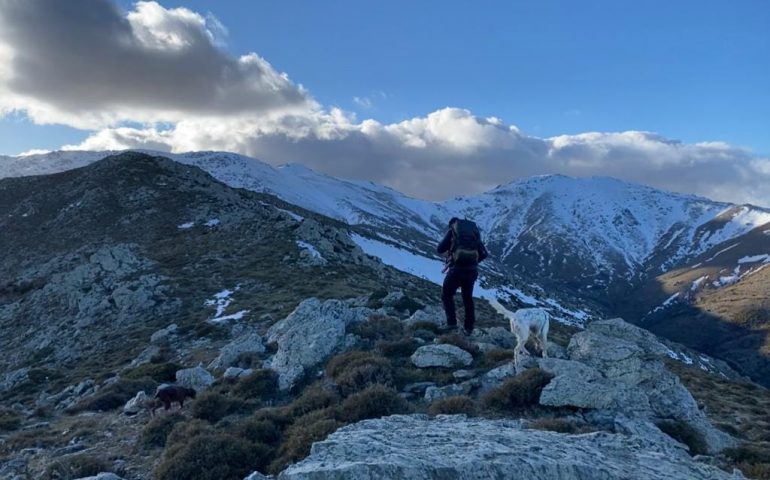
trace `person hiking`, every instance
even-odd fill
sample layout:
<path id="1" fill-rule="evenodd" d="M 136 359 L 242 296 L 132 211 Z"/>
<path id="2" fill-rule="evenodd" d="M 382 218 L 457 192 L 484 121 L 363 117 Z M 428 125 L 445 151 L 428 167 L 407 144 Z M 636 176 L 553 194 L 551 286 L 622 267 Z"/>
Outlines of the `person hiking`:
<path id="1" fill-rule="evenodd" d="M 488 253 L 482 241 L 479 229 L 473 221 L 453 217 L 449 222 L 447 232 L 437 247 L 437 253 L 446 255 L 445 277 L 442 289 L 442 300 L 447 319 L 446 330 L 457 328 L 457 322 L 454 295 L 460 287 L 465 313 L 463 328 L 460 332 L 469 335 L 473 332 L 475 321 L 475 308 L 473 298 L 473 292 L 474 284 L 478 277 L 478 263 L 487 258 Z"/>

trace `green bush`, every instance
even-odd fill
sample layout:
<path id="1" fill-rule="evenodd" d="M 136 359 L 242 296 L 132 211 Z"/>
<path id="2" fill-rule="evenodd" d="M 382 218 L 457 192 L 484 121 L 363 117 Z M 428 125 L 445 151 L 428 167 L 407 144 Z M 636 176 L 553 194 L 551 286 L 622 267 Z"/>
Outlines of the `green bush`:
<path id="1" fill-rule="evenodd" d="M 112 468 L 110 464 L 103 460 L 91 455 L 82 454 L 63 457 L 54 461 L 47 466 L 42 476 L 42 480 L 73 480 L 96 475 L 102 472 L 110 472 Z"/>
<path id="2" fill-rule="evenodd" d="M 128 379 L 132 379 L 136 380 L 148 377 L 159 383 L 175 382 L 175 373 L 183 367 L 173 363 L 147 363 L 138 366 L 123 373 L 121 377 Z"/>
<path id="3" fill-rule="evenodd" d="M 239 399 L 231 398 L 216 392 L 210 391 L 199 394 L 192 404 L 191 413 L 193 417 L 214 423 L 228 415 L 243 412 L 246 406 L 245 402 Z"/>
<path id="4" fill-rule="evenodd" d="M 278 390 L 278 376 L 274 371 L 267 369 L 259 369 L 249 375 L 238 380 L 232 391 L 235 396 L 246 399 L 265 399 L 275 396 Z"/>
<path id="5" fill-rule="evenodd" d="M 392 385 L 393 381 L 393 369 L 388 359 L 369 352 L 357 351 L 349 351 L 334 357 L 327 365 L 326 372 L 338 386 L 343 396 L 349 395 L 375 384 Z"/>
<path id="6" fill-rule="evenodd" d="M 397 357 L 409 357 L 420 345 L 412 338 L 406 337 L 401 339 L 390 341 L 381 340 L 375 344 L 375 348 L 383 355 L 390 358 Z"/>
<path id="7" fill-rule="evenodd" d="M 763 463 L 770 464 L 770 445 L 761 446 L 756 444 L 743 444 L 737 447 L 728 448 L 723 451 L 723 454 L 735 462 L 743 462 L 755 464 Z"/>
<path id="8" fill-rule="evenodd" d="M 271 465 L 269 470 L 272 474 L 277 474 L 290 464 L 305 458 L 310 452 L 310 448 L 314 442 L 321 441 L 340 427 L 343 424 L 330 417 L 329 410 L 313 412 L 300 418 L 287 430 L 284 441 L 280 448 L 278 457 Z"/>
<path id="9" fill-rule="evenodd" d="M 411 315 L 415 313 L 418 310 L 425 308 L 425 305 L 418 302 L 410 297 L 406 295 L 397 301 L 392 305 L 395 310 L 402 312 L 407 312 Z"/>
<path id="10" fill-rule="evenodd" d="M 336 392 L 331 390 L 321 383 L 316 383 L 305 389 L 301 395 L 292 402 L 288 409 L 290 417 L 298 417 L 313 411 L 323 409 L 338 404 L 340 400 L 340 396 Z"/>
<path id="11" fill-rule="evenodd" d="M 436 340 L 436 343 L 441 344 L 448 344 L 456 346 L 467 352 L 472 354 L 474 357 L 480 354 L 479 348 L 473 343 L 462 337 L 456 333 L 450 333 L 439 336 Z"/>
<path id="12" fill-rule="evenodd" d="M 255 470 L 265 470 L 270 454 L 270 450 L 268 446 L 251 443 L 233 436 L 224 434 L 205 434 L 190 438 L 187 442 L 177 444 L 167 449 L 155 470 L 155 479 L 160 480 L 220 480 L 235 479 L 239 480 Z"/>
<path id="13" fill-rule="evenodd" d="M 156 416 L 149 421 L 144 427 L 140 436 L 140 441 L 142 445 L 150 447 L 161 447 L 165 446 L 168 437 L 175 425 L 185 420 L 185 418 L 180 412 L 176 412 L 166 415 L 164 414 Z"/>
<path id="14" fill-rule="evenodd" d="M 432 402 L 428 410 L 429 415 L 450 414 L 465 414 L 471 416 L 476 415 L 478 410 L 477 406 L 474 400 L 467 396 L 453 396 L 447 398 L 439 399 Z"/>
<path id="15" fill-rule="evenodd" d="M 409 328 L 413 331 L 424 330 L 437 334 L 440 332 L 440 326 L 432 322 L 426 321 L 419 321 L 411 324 Z"/>
<path id="16" fill-rule="evenodd" d="M 124 406 L 126 402 L 135 396 L 139 391 L 143 391 L 149 395 L 153 395 L 158 383 L 150 378 L 142 378 L 140 379 L 121 379 L 101 389 L 95 396 L 87 398 L 83 400 L 69 410 L 72 413 L 78 413 L 84 411 L 109 411 Z"/>
<path id="17" fill-rule="evenodd" d="M 22 421 L 22 415 L 14 410 L 5 408 L 0 408 L 0 432 L 6 431 L 10 431 L 18 429 L 21 425 Z"/>
<path id="18" fill-rule="evenodd" d="M 337 410 L 337 418 L 348 423 L 353 423 L 362 420 L 372 418 L 377 418 L 393 414 L 406 413 L 410 410 L 409 404 L 402 398 L 398 394 L 394 389 L 381 385 L 374 385 L 354 394 L 344 400 Z"/>
<path id="19" fill-rule="evenodd" d="M 281 430 L 275 422 L 269 420 L 254 418 L 253 417 L 244 421 L 238 422 L 233 430 L 234 434 L 253 443 L 260 443 L 272 446 L 277 444 L 281 438 Z"/>
<path id="20" fill-rule="evenodd" d="M 366 340 L 373 341 L 400 338 L 403 334 L 403 325 L 398 319 L 382 316 L 373 316 L 365 322 L 360 322 L 355 324 L 350 327 L 350 332 Z"/>
<path id="21" fill-rule="evenodd" d="M 507 411 L 537 405 L 543 388 L 548 384 L 553 377 L 544 371 L 538 368 L 532 368 L 506 381 L 499 387 L 489 392 L 482 397 L 481 402 L 484 408 L 499 411 Z"/>
<path id="22" fill-rule="evenodd" d="M 688 446 L 692 455 L 708 454 L 708 447 L 703 435 L 686 422 L 682 421 L 663 421 L 656 424 L 659 429 L 676 440 Z"/>
<path id="23" fill-rule="evenodd" d="M 191 419 L 186 421 L 180 422 L 172 426 L 171 430 L 167 436 L 165 441 L 165 445 L 167 449 L 175 445 L 187 442 L 190 439 L 196 436 L 214 434 L 216 431 L 213 426 L 204 420 L 196 419 Z"/>

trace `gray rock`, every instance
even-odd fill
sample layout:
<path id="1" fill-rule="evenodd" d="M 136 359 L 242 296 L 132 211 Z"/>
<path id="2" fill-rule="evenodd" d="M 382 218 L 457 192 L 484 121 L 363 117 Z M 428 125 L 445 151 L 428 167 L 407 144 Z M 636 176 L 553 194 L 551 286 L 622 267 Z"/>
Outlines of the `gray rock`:
<path id="1" fill-rule="evenodd" d="M 479 349 L 481 352 L 485 354 L 500 349 L 500 347 L 496 345 L 491 343 L 481 342 L 475 342 L 475 344 Z"/>
<path id="2" fill-rule="evenodd" d="M 12 389 L 21 384 L 25 382 L 29 379 L 28 374 L 30 369 L 25 367 L 6 373 L 2 382 L 0 382 L 0 392 L 4 392 Z"/>
<path id="3" fill-rule="evenodd" d="M 548 357 L 552 358 L 561 359 L 568 359 L 568 354 L 565 348 L 553 342 L 547 341 L 547 347 Z"/>
<path id="4" fill-rule="evenodd" d="M 496 346 L 497 348 L 508 349 L 514 348 L 516 344 L 515 338 L 508 328 L 500 327 L 492 327 L 490 328 L 484 328 L 476 329 L 473 334 L 473 340 L 478 342 L 491 344 Z"/>
<path id="5" fill-rule="evenodd" d="M 478 374 L 477 373 L 471 370 L 466 370 L 462 369 L 456 371 L 452 374 L 455 379 L 462 380 L 466 380 L 474 377 Z"/>
<path id="6" fill-rule="evenodd" d="M 253 369 L 244 369 L 236 367 L 230 367 L 224 372 L 223 377 L 226 379 L 235 379 L 247 376 L 253 373 Z"/>
<path id="7" fill-rule="evenodd" d="M 508 379 L 516 375 L 516 370 L 513 363 L 506 363 L 506 364 L 488 371 L 480 379 L 481 386 L 480 387 L 479 394 L 483 394 L 499 386 Z"/>
<path id="8" fill-rule="evenodd" d="M 241 354 L 250 353 L 261 354 L 265 352 L 265 347 L 259 334 L 253 329 L 245 329 L 233 334 L 237 338 L 222 348 L 218 357 L 213 360 L 207 367 L 211 369 L 217 369 L 231 367 Z"/>
<path id="9" fill-rule="evenodd" d="M 407 384 L 402 390 L 407 393 L 422 394 L 427 388 L 435 386 L 435 383 L 431 382 L 416 382 L 418 383 Z"/>
<path id="10" fill-rule="evenodd" d="M 429 403 L 439 399 L 462 395 L 468 395 L 470 392 L 472 387 L 469 383 L 465 382 L 461 384 L 454 384 L 442 387 L 431 386 L 426 389 L 424 399 Z"/>
<path id="11" fill-rule="evenodd" d="M 469 419 L 462 415 L 441 415 L 432 420 L 424 415 L 401 415 L 366 421 L 341 428 L 326 439 L 313 445 L 310 456 L 285 470 L 278 476 L 279 480 L 419 479 L 423 480 L 444 479 L 466 480 L 488 478 L 518 480 L 664 480 L 677 479 L 700 480 L 727 480 L 735 477 L 715 467 L 696 462 L 681 448 L 648 440 L 642 437 L 601 432 L 578 435 L 523 429 L 520 421 Z"/>
<path id="12" fill-rule="evenodd" d="M 200 365 L 194 368 L 183 369 L 176 372 L 176 380 L 178 384 L 199 391 L 205 390 L 207 388 L 214 382 L 214 377 L 205 369 Z"/>
<path id="13" fill-rule="evenodd" d="M 123 480 L 123 478 L 113 473 L 103 472 L 95 476 L 83 477 L 76 480 Z"/>
<path id="14" fill-rule="evenodd" d="M 154 399 L 148 396 L 144 391 L 140 391 L 131 399 L 124 405 L 123 410 L 124 413 L 130 415 L 135 415 L 148 408 L 151 407 L 154 402 Z"/>
<path id="15" fill-rule="evenodd" d="M 417 323 L 426 322 L 441 326 L 446 323 L 446 316 L 442 307 L 430 305 L 423 309 L 417 310 L 404 322 L 407 326 L 411 326 Z"/>
<path id="16" fill-rule="evenodd" d="M 267 342 L 279 344 L 275 355 L 265 364 L 279 374 L 279 386 L 281 390 L 289 389 L 310 369 L 320 364 L 331 355 L 342 348 L 346 343 L 354 339 L 346 335 L 346 328 L 350 325 L 367 320 L 374 313 L 370 309 L 359 307 L 351 307 L 338 300 L 329 300 L 322 302 L 314 297 L 301 302 L 291 314 L 271 327 L 267 334 Z"/>
<path id="17" fill-rule="evenodd" d="M 608 410 L 611 415 L 621 414 L 630 418 L 654 421 L 666 419 L 672 419 L 686 422 L 702 434 L 712 454 L 735 444 L 735 440 L 725 433 L 714 428 L 700 410 L 692 396 L 675 375 L 666 369 L 662 356 L 668 354 L 669 349 L 657 340 L 653 334 L 618 319 L 591 322 L 584 331 L 573 335 L 567 350 L 570 360 L 548 359 L 538 359 L 541 368 L 556 376 L 544 389 L 540 401 L 543 405 L 576 407 Z"/>
<path id="18" fill-rule="evenodd" d="M 177 324 L 171 324 L 165 328 L 157 331 L 151 335 L 150 342 L 151 344 L 160 346 L 165 345 L 169 343 L 172 336 L 176 335 L 178 328 Z"/>
<path id="19" fill-rule="evenodd" d="M 471 364 L 473 360 L 472 355 L 456 346 L 448 344 L 439 344 L 435 345 L 428 345 L 420 347 L 411 355 L 411 362 L 419 368 L 438 367 L 454 368 L 467 366 Z"/>
<path id="20" fill-rule="evenodd" d="M 255 471 L 248 476 L 243 479 L 246 480 L 267 480 L 273 478 L 272 476 L 266 476 L 260 473 Z"/>

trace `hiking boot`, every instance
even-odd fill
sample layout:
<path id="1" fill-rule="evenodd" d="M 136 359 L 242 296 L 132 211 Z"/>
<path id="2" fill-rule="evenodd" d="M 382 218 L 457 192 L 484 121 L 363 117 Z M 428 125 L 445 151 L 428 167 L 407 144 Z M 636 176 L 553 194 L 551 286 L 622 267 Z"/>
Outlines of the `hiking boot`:
<path id="1" fill-rule="evenodd" d="M 465 328 L 462 326 L 457 326 L 457 334 L 463 337 L 471 337 L 473 333 L 473 330 L 469 330 Z"/>

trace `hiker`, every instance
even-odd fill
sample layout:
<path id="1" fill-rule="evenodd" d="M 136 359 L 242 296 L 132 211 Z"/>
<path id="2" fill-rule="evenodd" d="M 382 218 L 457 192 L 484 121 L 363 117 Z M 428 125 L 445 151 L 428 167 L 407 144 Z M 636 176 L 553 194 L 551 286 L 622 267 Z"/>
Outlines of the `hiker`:
<path id="1" fill-rule="evenodd" d="M 446 254 L 445 276 L 442 292 L 442 298 L 447 320 L 446 330 L 457 329 L 457 322 L 454 298 L 457 289 L 461 288 L 462 298 L 465 312 L 464 327 L 460 332 L 469 335 L 473 332 L 475 321 L 475 313 L 473 297 L 473 290 L 474 284 L 478 277 L 478 263 L 484 260 L 488 255 L 481 238 L 479 230 L 475 223 L 469 220 L 453 217 L 449 222 L 449 229 L 437 248 L 438 254 Z"/>

